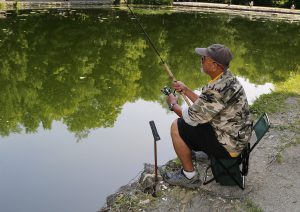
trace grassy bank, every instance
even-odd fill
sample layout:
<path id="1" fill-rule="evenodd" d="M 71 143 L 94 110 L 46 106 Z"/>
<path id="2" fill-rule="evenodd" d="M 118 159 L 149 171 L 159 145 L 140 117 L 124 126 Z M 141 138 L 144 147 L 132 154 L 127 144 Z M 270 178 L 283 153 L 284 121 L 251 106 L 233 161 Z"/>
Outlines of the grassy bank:
<path id="1" fill-rule="evenodd" d="M 262 95 L 251 107 L 251 111 L 255 114 L 259 114 L 263 112 L 271 113 L 297 113 L 297 109 L 299 112 L 300 104 L 300 85 L 299 87 L 300 79 L 300 74 L 293 74 L 287 81 L 275 85 L 276 90 L 270 94 Z M 283 120 L 281 124 L 277 124 L 272 126 L 277 133 L 284 135 L 293 135 L 291 136 L 283 136 L 282 140 L 281 145 L 276 148 L 276 154 L 274 158 L 279 163 L 283 163 L 284 159 L 282 154 L 284 150 L 292 146 L 300 145 L 300 132 L 299 134 L 300 126 L 300 120 L 292 118 L 288 120 Z"/>
<path id="2" fill-rule="evenodd" d="M 300 79 L 300 74 L 293 74 L 288 80 L 282 83 L 279 83 L 275 84 L 275 91 L 270 94 L 266 94 L 261 96 L 254 103 L 251 107 L 251 112 L 255 114 L 259 114 L 263 112 L 272 113 L 276 112 L 280 112 L 290 108 L 291 105 L 285 103 L 288 98 L 291 97 L 300 96 L 300 85 L 299 87 Z M 298 104 L 300 104 L 299 101 Z"/>

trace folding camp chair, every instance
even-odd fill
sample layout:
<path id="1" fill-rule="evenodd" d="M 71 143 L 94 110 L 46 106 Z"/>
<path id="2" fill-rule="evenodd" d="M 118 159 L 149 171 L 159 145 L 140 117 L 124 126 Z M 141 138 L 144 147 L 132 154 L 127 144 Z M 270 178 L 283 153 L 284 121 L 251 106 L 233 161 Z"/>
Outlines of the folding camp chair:
<path id="1" fill-rule="evenodd" d="M 205 180 L 203 184 L 205 185 L 215 180 L 222 185 L 228 185 L 226 186 L 234 185 L 238 185 L 241 189 L 245 189 L 245 178 L 248 173 L 249 160 L 249 156 L 251 152 L 260 141 L 263 137 L 270 127 L 270 123 L 267 114 L 263 113 L 256 122 L 252 129 L 252 136 L 251 140 L 255 143 L 249 142 L 246 147 L 238 157 L 225 159 L 217 158 L 211 155 L 210 154 L 211 165 L 206 169 L 206 173 Z M 206 181 L 207 173 L 210 168 L 212 170 L 213 176 L 210 180 Z"/>

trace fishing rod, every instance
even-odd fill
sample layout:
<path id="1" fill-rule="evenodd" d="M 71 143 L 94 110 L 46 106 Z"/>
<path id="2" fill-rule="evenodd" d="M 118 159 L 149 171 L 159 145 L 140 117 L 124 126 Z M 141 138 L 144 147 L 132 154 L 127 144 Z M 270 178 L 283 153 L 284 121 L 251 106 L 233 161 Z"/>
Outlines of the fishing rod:
<path id="1" fill-rule="evenodd" d="M 124 0 L 124 1 L 126 5 L 130 11 L 132 15 L 137 22 L 139 26 L 143 32 L 149 42 L 151 46 L 154 50 L 160 59 L 169 77 L 172 81 L 177 81 L 169 67 L 165 61 L 164 61 L 159 52 L 153 43 L 150 37 L 146 31 L 145 32 L 144 28 L 139 20 L 134 13 L 126 0 Z M 191 104 L 188 99 L 184 94 L 180 93 L 184 99 L 188 106 L 191 106 Z"/>

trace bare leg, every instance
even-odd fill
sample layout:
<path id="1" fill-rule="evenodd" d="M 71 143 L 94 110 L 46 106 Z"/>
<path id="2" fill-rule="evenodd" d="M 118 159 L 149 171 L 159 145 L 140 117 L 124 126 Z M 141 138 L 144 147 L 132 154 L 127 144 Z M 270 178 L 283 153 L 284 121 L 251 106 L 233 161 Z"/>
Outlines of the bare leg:
<path id="1" fill-rule="evenodd" d="M 172 123 L 171 128 L 171 135 L 174 149 L 182 164 L 184 170 L 190 172 L 194 170 L 194 169 L 192 161 L 192 152 L 189 147 L 188 147 L 180 136 L 179 133 L 177 124 L 177 120 L 176 120 Z"/>

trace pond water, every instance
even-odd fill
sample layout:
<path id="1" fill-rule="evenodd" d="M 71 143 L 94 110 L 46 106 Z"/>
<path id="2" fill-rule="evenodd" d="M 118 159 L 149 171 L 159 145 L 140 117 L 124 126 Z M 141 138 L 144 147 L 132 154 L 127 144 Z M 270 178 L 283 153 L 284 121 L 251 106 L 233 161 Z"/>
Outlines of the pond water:
<path id="1" fill-rule="evenodd" d="M 149 125 L 149 120 L 154 120 L 161 138 L 158 144 L 158 162 L 161 164 L 176 156 L 172 148 L 169 133 L 169 126 L 176 116 L 169 112 L 160 89 L 170 83 L 158 59 L 133 20 L 124 8 L 105 8 L 101 9 L 77 10 L 18 11 L 1 15 L 0 24 L 0 167 L 0 210 L 8 212 L 23 211 L 73 211 L 96 211 L 104 204 L 106 196 L 114 192 L 120 186 L 128 183 L 143 167 L 143 163 L 153 163 L 153 139 Z M 183 81 L 197 92 L 209 79 L 199 72 L 199 58 L 194 53 L 194 47 L 205 47 L 213 43 L 223 43 L 231 49 L 235 57 L 230 68 L 244 85 L 250 103 L 261 94 L 271 92 L 276 84 L 283 82 L 291 77 L 294 72 L 299 73 L 300 49 L 300 24 L 281 21 L 256 20 L 224 14 L 192 12 L 176 12 L 169 10 L 157 10 L 154 15 L 147 10 L 139 9 L 135 11 L 142 21 L 146 30 L 177 78 Z"/>

